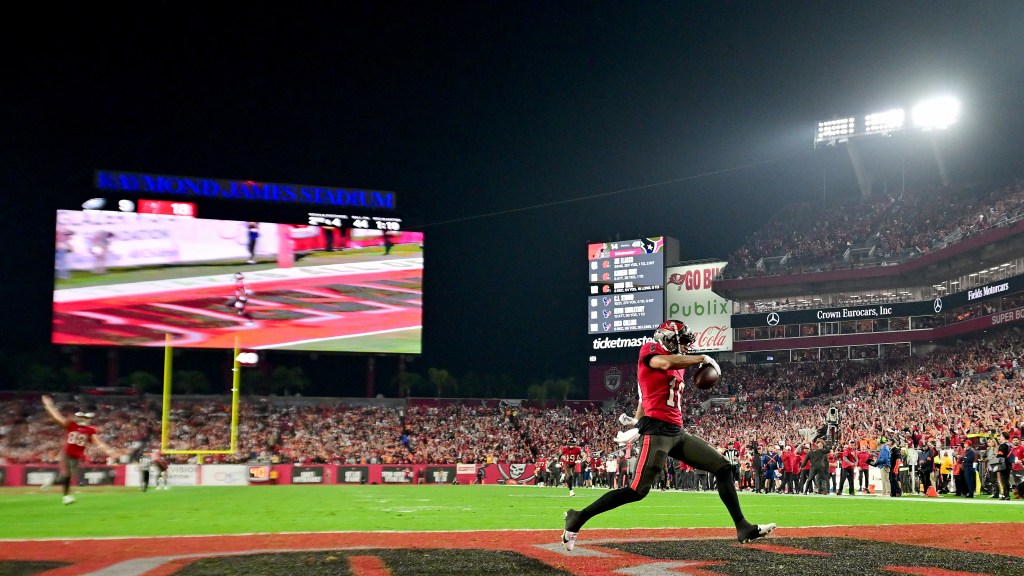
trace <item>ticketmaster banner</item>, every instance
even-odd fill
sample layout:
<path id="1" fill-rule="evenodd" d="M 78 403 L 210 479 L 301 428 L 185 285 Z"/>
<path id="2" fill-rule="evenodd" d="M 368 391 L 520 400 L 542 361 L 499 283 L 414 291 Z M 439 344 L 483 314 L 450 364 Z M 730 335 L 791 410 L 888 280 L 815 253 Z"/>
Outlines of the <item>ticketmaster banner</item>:
<path id="1" fill-rule="evenodd" d="M 665 294 L 666 318 L 684 321 L 696 338 L 689 352 L 696 353 L 730 351 L 733 347 L 731 324 L 732 303 L 711 291 L 712 282 L 727 264 L 726 262 L 713 262 L 666 268 Z"/>

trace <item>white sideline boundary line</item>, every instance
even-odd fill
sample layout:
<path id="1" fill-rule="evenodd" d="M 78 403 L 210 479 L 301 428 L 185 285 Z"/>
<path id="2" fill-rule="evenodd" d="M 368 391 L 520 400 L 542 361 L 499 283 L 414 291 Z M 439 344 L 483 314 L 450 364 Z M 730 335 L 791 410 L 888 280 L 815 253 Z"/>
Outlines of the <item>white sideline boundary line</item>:
<path id="1" fill-rule="evenodd" d="M 312 343 L 335 340 L 339 340 L 369 336 L 422 328 L 422 325 L 412 326 L 360 333 L 341 336 L 334 336 L 294 341 L 283 343 L 252 347 L 252 349 L 257 350 L 275 349 L 289 346 L 302 345 Z"/>
<path id="2" fill-rule="evenodd" d="M 133 536 L 85 537 L 10 539 L 0 539 L 0 543 L 35 542 L 87 541 L 100 540 L 173 539 L 202 538 L 240 538 L 258 536 L 322 535 L 327 534 L 343 535 L 348 534 L 428 534 L 451 533 L 506 532 L 550 532 L 558 530 L 560 524 L 552 528 L 537 529 L 533 528 L 485 529 L 463 530 L 370 530 L 279 532 L 255 532 L 249 533 L 170 535 L 162 536 L 151 535 Z M 775 530 L 798 529 L 861 528 L 915 526 L 944 526 L 951 525 L 964 526 L 953 522 L 946 523 L 906 524 L 898 523 L 846 525 L 842 524 L 822 525 L 780 526 Z M 726 526 L 705 526 L 703 527 L 663 527 L 596 528 L 592 530 L 631 532 L 639 530 L 711 530 L 716 529 L 727 530 L 731 528 Z M 972 522 L 968 525 L 1010 524 L 1014 522 Z M 651 538 L 633 538 L 632 540 L 649 541 Z M 712 538 L 733 538 L 724 536 Z"/>

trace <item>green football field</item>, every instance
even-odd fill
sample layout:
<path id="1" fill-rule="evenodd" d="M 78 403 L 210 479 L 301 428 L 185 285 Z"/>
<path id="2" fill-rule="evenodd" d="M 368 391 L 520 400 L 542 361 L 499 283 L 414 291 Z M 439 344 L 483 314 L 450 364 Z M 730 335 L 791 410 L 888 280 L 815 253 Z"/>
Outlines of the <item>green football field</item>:
<path id="1" fill-rule="evenodd" d="M 547 529 L 561 531 L 565 509 L 584 507 L 606 491 L 599 489 L 579 489 L 575 497 L 568 497 L 566 489 L 528 486 L 388 486 L 265 486 L 241 487 L 180 487 L 143 493 L 131 488 L 84 488 L 76 492 L 77 503 L 62 506 L 59 490 L 0 489 L 0 539 L 87 537 L 163 536 L 358 531 L 450 531 Z M 775 522 L 781 527 L 1024 522 L 1024 501 L 1002 502 L 980 498 L 970 501 L 953 498 L 882 498 L 874 496 L 799 496 L 740 494 L 745 514 L 752 522 Z M 729 516 L 716 493 L 653 492 L 643 501 L 628 505 L 593 519 L 585 529 L 610 528 L 731 527 Z"/>

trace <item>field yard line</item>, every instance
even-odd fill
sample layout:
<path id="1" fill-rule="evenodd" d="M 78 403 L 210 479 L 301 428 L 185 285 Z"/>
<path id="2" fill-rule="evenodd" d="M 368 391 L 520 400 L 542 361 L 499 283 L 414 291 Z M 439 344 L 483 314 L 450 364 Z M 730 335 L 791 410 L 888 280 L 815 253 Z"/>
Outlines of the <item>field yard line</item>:
<path id="1" fill-rule="evenodd" d="M 86 537 L 59 537 L 18 539 L 8 538 L 0 539 L 0 543 L 35 542 L 92 541 L 108 541 L 143 539 L 232 538 L 242 538 L 256 536 L 330 535 L 369 534 L 409 534 L 486 533 L 516 532 L 523 533 L 535 532 L 539 533 L 558 532 L 561 528 L 560 524 L 549 529 L 521 528 L 457 530 L 424 530 L 420 531 L 408 530 L 379 530 L 296 532 L 264 532 L 221 534 L 157 535 Z M 841 524 L 805 525 L 779 528 L 802 529 L 859 528 L 869 528 L 895 526 L 965 526 L 960 524 L 947 523 L 928 524 L 882 523 L 870 524 Z M 706 526 L 702 527 L 639 527 L 617 528 L 596 527 L 592 530 L 619 532 L 643 530 L 647 531 L 670 530 L 725 530 L 731 528 L 727 526 Z M 972 522 L 968 525 L 1008 524 L 1003 522 Z"/>
<path id="2" fill-rule="evenodd" d="M 212 557 L 243 556 L 258 554 L 273 554 L 316 551 L 327 552 L 339 550 L 362 550 L 387 549 L 383 547 L 377 547 L 362 546 L 358 547 L 295 548 L 275 549 L 256 549 L 240 551 L 199 553 L 141 558 L 123 561 L 105 568 L 87 573 L 82 576 L 136 576 L 145 574 L 166 564 L 181 560 Z"/>

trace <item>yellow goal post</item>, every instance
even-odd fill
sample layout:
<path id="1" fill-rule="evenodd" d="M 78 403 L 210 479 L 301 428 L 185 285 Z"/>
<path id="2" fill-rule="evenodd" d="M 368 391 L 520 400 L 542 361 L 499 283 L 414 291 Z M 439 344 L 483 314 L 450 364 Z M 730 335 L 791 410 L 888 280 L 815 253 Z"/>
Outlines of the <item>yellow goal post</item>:
<path id="1" fill-rule="evenodd" d="M 171 335 L 167 333 L 165 343 L 161 433 L 161 452 L 165 454 L 188 454 L 199 455 L 236 454 L 238 446 L 238 422 L 240 383 L 239 343 L 236 337 L 233 359 L 232 372 L 232 394 L 230 432 L 230 447 L 226 449 L 170 449 L 168 443 L 170 424 L 171 393 L 173 376 L 172 365 L 173 347 L 171 343 Z"/>

